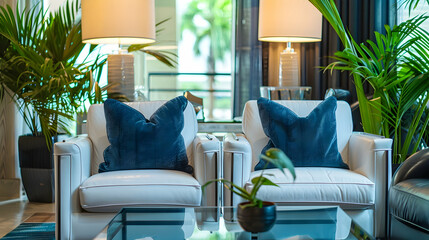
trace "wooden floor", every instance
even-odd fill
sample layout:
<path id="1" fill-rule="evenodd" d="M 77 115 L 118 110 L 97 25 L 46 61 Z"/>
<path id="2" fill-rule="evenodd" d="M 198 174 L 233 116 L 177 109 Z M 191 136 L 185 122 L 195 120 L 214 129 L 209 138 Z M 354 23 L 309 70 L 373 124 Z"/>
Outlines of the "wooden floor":
<path id="1" fill-rule="evenodd" d="M 23 222 L 55 222 L 54 209 L 54 203 L 46 204 L 48 203 L 31 203 L 26 200 L 11 200 L 7 201 L 0 201 L 0 238 L 7 234 Z"/>
<path id="2" fill-rule="evenodd" d="M 23 222 L 28 223 L 42 223 L 55 222 L 55 214 L 53 213 L 35 213 Z"/>

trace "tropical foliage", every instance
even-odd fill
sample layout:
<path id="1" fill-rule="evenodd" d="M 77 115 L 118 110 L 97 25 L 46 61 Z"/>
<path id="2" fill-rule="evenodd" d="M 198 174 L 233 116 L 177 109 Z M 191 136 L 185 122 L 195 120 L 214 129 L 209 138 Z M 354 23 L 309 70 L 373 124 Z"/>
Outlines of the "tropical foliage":
<path id="1" fill-rule="evenodd" d="M 334 0 L 308 0 L 319 10 L 332 26 L 337 33 L 344 46 L 344 50 L 336 53 L 332 58 L 336 60 L 325 69 L 347 71 L 352 74 L 358 98 L 363 128 L 365 132 L 384 135 L 386 137 L 394 139 L 393 154 L 395 163 L 404 161 L 408 155 L 415 152 L 424 145 L 422 138 L 429 122 L 429 117 L 426 106 L 429 100 L 429 51 L 429 34 L 419 26 L 429 17 L 423 15 L 412 18 L 392 28 L 385 26 L 386 34 L 375 32 L 375 41 L 368 40 L 363 43 L 357 43 L 343 25 Z M 369 99 L 365 94 L 363 86 L 365 82 L 369 83 L 375 93 Z M 410 10 L 415 7 L 418 1 L 412 0 L 407 0 L 403 2 Z"/>
<path id="2" fill-rule="evenodd" d="M 262 186 L 273 186 L 280 187 L 264 176 L 270 176 L 270 174 L 263 172 L 270 162 L 275 165 L 284 175 L 286 175 L 285 168 L 291 173 L 294 181 L 296 177 L 294 167 L 291 161 L 285 154 L 282 150 L 275 148 L 269 148 L 265 153 L 260 155 L 260 158 L 265 160 L 266 164 L 262 170 L 260 175 L 251 179 L 253 186 L 252 190 L 250 192 L 228 180 L 224 179 L 218 179 L 209 181 L 203 185 L 203 189 L 210 184 L 214 182 L 221 182 L 226 188 L 249 202 L 250 203 L 243 205 L 239 205 L 244 208 L 249 207 L 256 207 L 263 208 L 263 201 L 256 197 L 259 190 Z"/>
<path id="3" fill-rule="evenodd" d="M 25 122 L 34 136 L 42 133 L 45 137 L 49 147 L 52 139 L 58 132 L 69 132 L 68 122 L 73 119 L 75 113 L 83 107 L 86 100 L 93 104 L 102 101 L 101 91 L 98 81 L 106 58 L 98 55 L 96 46 L 88 46 L 88 51 L 83 51 L 85 45 L 82 41 L 81 32 L 81 23 L 77 15 L 79 7 L 79 2 L 68 2 L 56 12 L 49 14 L 36 6 L 30 9 L 22 9 L 16 8 L 15 13 L 10 6 L 0 7 L 0 34 L 1 38 L 0 61 L 0 91 L 2 99 L 5 94 L 9 94 L 16 102 Z M 95 59 L 89 60 L 90 55 Z"/>

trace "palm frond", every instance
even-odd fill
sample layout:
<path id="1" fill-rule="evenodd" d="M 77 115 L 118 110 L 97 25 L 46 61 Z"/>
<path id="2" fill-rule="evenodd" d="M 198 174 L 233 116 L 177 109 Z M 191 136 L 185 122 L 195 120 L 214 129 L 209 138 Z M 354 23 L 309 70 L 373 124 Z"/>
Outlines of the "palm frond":
<path id="1" fill-rule="evenodd" d="M 347 32 L 338 13 L 334 0 L 310 0 L 329 22 L 340 37 L 345 49 L 336 53 L 333 57 L 334 61 L 327 66 L 324 71 L 331 70 L 349 71 L 353 76 L 359 103 L 363 127 L 366 132 L 383 135 L 394 139 L 394 159 L 400 158 L 404 159 L 410 148 L 413 139 L 420 139 L 411 147 L 412 151 L 416 151 L 427 125 L 426 121 L 421 120 L 425 111 L 429 86 L 428 82 L 429 62 L 429 54 L 427 50 L 429 46 L 429 34 L 420 26 L 427 21 L 428 16 L 420 15 L 412 18 L 392 28 L 385 26 L 386 34 L 374 33 L 375 41 L 368 40 L 364 43 L 357 44 L 351 35 Z M 368 82 L 374 91 L 373 99 L 367 99 L 363 88 L 363 82 Z M 404 0 L 404 4 L 411 9 L 416 7 L 419 1 L 415 0 Z M 405 127 L 408 132 L 404 142 L 401 135 Z"/>
<path id="2" fill-rule="evenodd" d="M 102 69 L 106 61 L 104 56 L 98 56 L 96 46 L 90 46 L 86 56 L 79 58 L 85 45 L 81 40 L 81 24 L 77 16 L 79 9 L 79 1 L 66 1 L 65 5 L 59 8 L 59 10 L 49 14 L 36 6 L 28 10 L 16 8 L 16 15 L 9 6 L 0 7 L 0 35 L 8 41 L 7 52 L 0 55 L 0 82 L 1 90 L 6 88 L 11 90 L 26 124 L 35 135 L 40 131 L 45 135 L 48 146 L 51 146 L 50 142 L 53 136 L 60 132 L 69 132 L 69 120 L 73 119 L 75 113 L 83 108 L 84 102 L 88 99 L 93 102 L 101 102 L 101 89 L 98 85 Z M 86 61 L 92 53 L 96 56 L 94 61 Z M 82 63 L 77 63 L 78 58 L 86 60 Z"/>

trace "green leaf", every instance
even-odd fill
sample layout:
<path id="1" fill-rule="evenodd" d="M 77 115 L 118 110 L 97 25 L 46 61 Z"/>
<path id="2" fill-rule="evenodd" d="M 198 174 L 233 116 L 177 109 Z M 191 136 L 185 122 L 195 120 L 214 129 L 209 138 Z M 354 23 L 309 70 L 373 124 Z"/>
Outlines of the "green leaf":
<path id="1" fill-rule="evenodd" d="M 76 18 L 80 5 L 76 2 L 67 1 L 65 5 L 58 10 L 49 14 L 39 6 L 23 10 L 18 7 L 13 12 L 10 6 L 0 7 L 0 35 L 8 41 L 9 46 L 4 54 L 0 54 L 0 85 L 2 89 L 7 88 L 13 93 L 12 98 L 15 99 L 25 123 L 35 136 L 40 131 L 44 134 L 49 147 L 50 137 L 56 135 L 60 131 L 68 131 L 69 127 L 67 120 L 72 120 L 76 112 L 82 109 L 85 101 L 93 97 L 95 92 L 97 100 L 101 101 L 101 90 L 98 85 L 99 77 L 105 61 L 105 57 L 97 56 L 96 61 L 86 62 L 90 54 L 96 54 L 97 49 L 90 46 L 88 55 L 80 57 L 86 61 L 78 64 L 77 59 L 82 54 L 82 50 L 85 45 L 81 41 L 81 28 L 80 21 Z M 96 78 L 92 79 L 94 71 L 97 73 Z M 95 90 L 92 86 L 96 86 Z"/>
<path id="2" fill-rule="evenodd" d="M 273 164 L 275 166 L 285 174 L 285 173 L 284 169 L 288 169 L 291 174 L 294 180 L 296 176 L 293 164 L 289 158 L 287 157 L 283 151 L 277 148 L 269 148 L 265 153 L 265 155 L 261 154 L 259 158 L 263 159 L 268 162 Z"/>
<path id="3" fill-rule="evenodd" d="M 383 135 L 394 139 L 393 152 L 394 159 L 399 155 L 403 159 L 407 155 L 417 150 L 421 140 L 420 136 L 426 131 L 427 125 L 425 120 L 421 120 L 421 111 L 414 109 L 422 109 L 424 101 L 418 100 L 427 97 L 428 87 L 423 79 L 429 70 L 429 34 L 420 27 L 429 17 L 422 15 L 414 17 L 393 27 L 385 26 L 386 34 L 375 32 L 375 43 L 369 40 L 364 43 L 356 43 L 350 33 L 347 32 L 337 11 L 335 1 L 331 0 L 309 0 L 322 13 L 337 33 L 345 47 L 343 51 L 336 52 L 334 57 L 335 61 L 327 66 L 324 71 L 331 70 L 351 71 L 356 89 L 364 131 L 370 133 Z M 368 99 L 365 94 L 364 81 L 369 83 L 374 93 L 373 97 Z M 419 0 L 405 0 L 406 4 L 410 10 L 418 5 Z M 407 152 L 412 139 L 417 139 L 412 148 L 411 152 Z M 401 136 L 404 126 L 407 130 L 407 136 Z"/>
<path id="4" fill-rule="evenodd" d="M 259 207 L 260 204 L 259 203 L 260 199 L 259 201 L 250 202 L 246 204 L 244 204 L 238 205 L 243 209 L 250 207 Z"/>
<path id="5" fill-rule="evenodd" d="M 264 177 L 265 176 L 257 176 L 259 177 L 255 177 L 251 179 L 252 184 L 256 185 L 255 184 L 259 181 L 261 182 L 261 185 L 269 185 L 279 187 L 278 185 L 274 183 L 270 180 L 269 179 Z"/>

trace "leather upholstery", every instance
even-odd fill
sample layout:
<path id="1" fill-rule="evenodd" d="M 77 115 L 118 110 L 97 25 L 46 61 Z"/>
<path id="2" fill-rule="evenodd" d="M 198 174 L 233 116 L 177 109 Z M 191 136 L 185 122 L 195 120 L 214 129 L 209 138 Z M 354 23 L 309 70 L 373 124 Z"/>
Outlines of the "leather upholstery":
<path id="1" fill-rule="evenodd" d="M 90 164 L 92 153 L 92 143 L 87 136 L 80 136 L 70 139 L 65 142 L 57 142 L 54 146 L 55 181 L 55 201 L 56 235 L 56 239 L 70 239 L 72 235 L 73 213 L 77 213 L 82 211 L 79 200 L 78 189 L 81 183 L 90 176 Z"/>
<path id="2" fill-rule="evenodd" d="M 425 230 L 425 231 L 429 232 L 429 179 L 408 179 L 392 186 L 389 193 L 389 201 L 390 213 L 395 217 L 412 225 L 420 228 Z"/>
<path id="3" fill-rule="evenodd" d="M 81 197 L 84 206 L 93 211 L 112 211 L 128 201 L 133 205 L 150 204 L 154 202 L 160 203 L 170 201 L 171 205 L 177 206 L 190 205 L 216 205 L 219 190 L 215 188 L 207 189 L 202 197 L 200 186 L 208 180 L 221 177 L 216 170 L 221 169 L 215 167 L 219 163 L 220 144 L 216 137 L 210 134 L 210 140 L 205 136 L 196 135 L 197 129 L 197 123 L 194 111 L 190 103 L 184 112 L 185 118 L 185 126 L 182 132 L 187 148 L 187 154 L 190 164 L 194 166 L 194 176 L 181 172 L 177 174 L 172 174 L 171 170 L 158 170 L 157 177 L 153 176 L 157 170 L 138 170 L 142 171 L 150 171 L 152 175 L 148 175 L 146 179 L 140 171 L 138 175 L 133 171 L 112 172 L 116 177 L 97 173 L 99 163 L 103 160 L 103 151 L 109 144 L 106 134 L 103 105 L 91 105 L 88 114 L 88 136 L 83 135 L 56 143 L 54 147 L 55 175 L 56 239 L 91 239 L 96 236 L 113 217 L 115 213 L 103 212 L 88 212 L 81 207 Z M 146 115 L 150 115 L 166 101 L 155 101 L 157 102 L 127 103 Z M 151 191 L 149 195 L 144 194 L 158 183 L 166 192 Z M 142 183 L 143 177 L 145 183 L 150 183 L 136 190 L 134 183 Z M 128 185 L 126 190 L 114 185 L 113 181 Z M 107 193 L 100 189 L 108 188 L 113 192 Z M 139 204 L 135 201 L 141 196 Z M 82 185 L 82 191 L 78 190 Z M 173 184 L 167 187 L 169 183 Z M 92 174 L 93 178 L 89 179 Z"/>
<path id="4" fill-rule="evenodd" d="M 269 141 L 269 139 L 265 134 L 262 128 L 257 102 L 252 100 L 247 102 L 244 109 L 242 127 L 243 125 L 243 131 L 252 148 L 252 169 L 259 161 L 258 156 Z M 352 133 L 352 128 L 351 111 L 349 106 L 346 102 L 338 101 L 336 113 L 338 140 L 337 138 L 338 149 L 344 162 L 348 164 L 348 149 L 346 146 Z M 305 117 L 322 101 L 295 101 L 281 100 L 276 102 L 287 107 L 297 114 L 300 117 Z"/>
<path id="5" fill-rule="evenodd" d="M 220 178 L 222 172 L 221 161 L 218 161 L 220 156 L 221 143 L 212 135 L 208 139 L 207 135 L 200 134 L 196 136 L 196 137 L 193 143 L 194 151 L 194 159 L 197 159 L 194 163 L 194 173 L 195 177 L 201 186 L 205 184 L 209 180 Z M 202 196 L 201 205 L 206 206 L 217 206 L 220 201 L 219 197 L 221 196 L 221 187 L 218 188 L 216 184 L 212 184 L 207 186 L 204 192 L 205 194 Z"/>
<path id="6" fill-rule="evenodd" d="M 336 203 L 339 205 L 347 205 L 347 207 L 355 206 L 367 207 L 373 205 L 375 201 L 375 188 L 374 183 L 369 180 L 364 176 L 346 169 L 318 167 L 300 167 L 295 169 L 297 177 L 293 183 L 289 171 L 285 177 L 278 169 L 268 169 L 264 172 L 273 176 L 266 176 L 280 187 L 272 186 L 264 186 L 259 190 L 258 195 L 262 200 L 271 201 L 279 203 L 304 203 L 316 205 L 331 203 Z M 255 171 L 251 173 L 250 179 L 260 175 L 261 171 Z M 254 188 L 249 180 L 246 184 L 247 191 Z"/>
<path id="7" fill-rule="evenodd" d="M 277 201 L 282 204 L 314 205 L 315 202 L 325 205 L 340 205 L 348 210 L 348 214 L 361 226 L 370 233 L 378 237 L 384 237 L 385 231 L 386 192 L 390 179 L 390 153 L 393 140 L 370 134 L 352 132 L 352 122 L 350 106 L 346 102 L 338 101 L 336 114 L 337 126 L 338 149 L 344 162 L 349 165 L 351 171 L 333 174 L 339 169 L 329 169 L 330 173 L 326 173 L 324 168 L 314 168 L 310 174 L 306 168 L 296 168 L 299 181 L 308 181 L 308 185 L 303 186 L 303 182 L 299 183 L 302 187 L 294 189 L 289 179 L 284 181 L 289 182 L 280 188 L 270 187 L 261 190 L 261 197 L 269 201 Z M 224 178 L 231 180 L 238 185 L 250 188 L 249 179 L 256 173 L 252 173 L 262 148 L 268 143 L 268 137 L 264 134 L 260 120 L 256 101 L 250 101 L 246 103 L 243 115 L 243 135 L 238 134 L 236 138 L 229 133 L 224 139 Z M 275 101 L 293 110 L 299 117 L 305 117 L 322 101 Z M 230 191 L 224 191 L 224 205 L 237 205 L 241 200 L 237 195 L 231 195 Z"/>
<path id="8" fill-rule="evenodd" d="M 107 138 L 106 123 L 103 105 L 99 104 L 93 104 L 88 111 L 87 122 L 88 136 L 94 144 L 94 158 L 91 164 L 91 174 L 98 174 L 98 165 L 104 161 L 103 152 L 110 144 Z M 193 110 L 192 104 L 188 104 L 186 109 L 184 111 L 184 127 L 182 131 L 182 135 L 184 139 L 187 150 L 187 156 L 192 166 L 192 143 L 198 130 L 198 127 L 194 109 Z M 131 102 L 126 104 L 140 111 L 145 116 L 150 116 L 167 101 L 152 101 L 150 102 Z"/>
<path id="9" fill-rule="evenodd" d="M 371 181 L 375 183 L 375 199 L 374 210 L 375 212 L 374 227 L 376 234 L 380 237 L 384 236 L 386 225 L 387 208 L 386 203 L 387 194 L 391 176 L 391 158 L 387 151 L 391 151 L 392 139 L 389 139 L 375 135 L 358 132 L 354 132 L 349 141 L 349 166 L 351 170 L 366 177 Z"/>
<path id="10" fill-rule="evenodd" d="M 410 238 L 417 239 L 429 238 L 429 153 L 429 149 L 424 149 L 412 155 L 404 161 L 398 169 L 393 178 L 392 185 L 389 191 L 389 207 L 391 218 L 391 239 L 400 239 L 406 236 Z M 398 231 L 399 227 L 403 230 Z"/>
<path id="11" fill-rule="evenodd" d="M 201 199 L 201 187 L 197 180 L 190 175 L 181 171 L 169 170 L 130 170 L 128 171 L 115 171 L 96 174 L 84 181 L 79 188 L 80 201 L 82 208 L 89 212 L 117 212 L 124 207 L 131 206 L 191 206 L 199 206 Z"/>
<path id="12" fill-rule="evenodd" d="M 418 152 L 409 157 L 398 169 L 395 175 L 393 180 L 393 184 L 396 184 L 405 180 L 409 179 L 420 178 L 429 179 L 429 150 L 425 149 Z"/>

